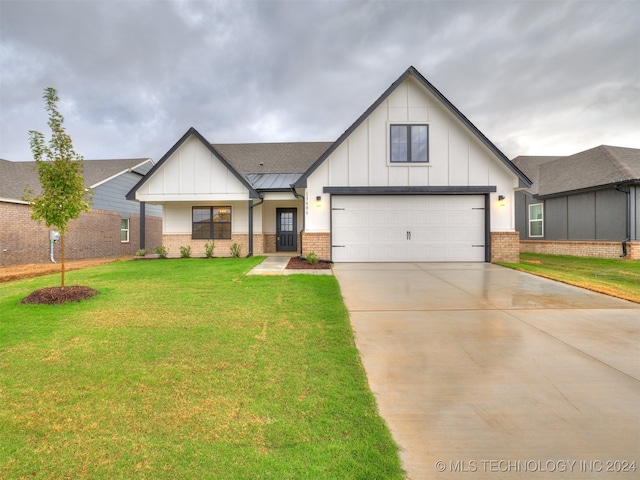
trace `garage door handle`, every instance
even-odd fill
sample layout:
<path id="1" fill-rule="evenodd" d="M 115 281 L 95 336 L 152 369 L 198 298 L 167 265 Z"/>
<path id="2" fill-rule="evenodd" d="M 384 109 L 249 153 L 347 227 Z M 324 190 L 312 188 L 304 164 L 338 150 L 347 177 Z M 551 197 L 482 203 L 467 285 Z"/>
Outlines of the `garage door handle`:
<path id="1" fill-rule="evenodd" d="M 486 246 L 484 245 L 472 245 L 472 247 L 479 247 L 483 248 Z"/>
<path id="2" fill-rule="evenodd" d="M 345 245 L 332 245 L 332 248 L 345 248 Z"/>
<path id="3" fill-rule="evenodd" d="M 411 232 L 409 231 L 407 231 L 407 240 L 411 240 Z"/>

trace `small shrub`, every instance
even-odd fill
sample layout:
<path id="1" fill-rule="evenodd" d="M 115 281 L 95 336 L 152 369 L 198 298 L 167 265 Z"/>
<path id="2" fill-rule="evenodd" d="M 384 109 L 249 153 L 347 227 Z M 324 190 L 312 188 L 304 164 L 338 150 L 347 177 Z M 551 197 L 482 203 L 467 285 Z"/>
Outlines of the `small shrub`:
<path id="1" fill-rule="evenodd" d="M 242 245 L 235 242 L 230 246 L 230 251 L 231 255 L 235 258 L 239 258 L 241 254 L 242 246 Z"/>
<path id="2" fill-rule="evenodd" d="M 135 254 L 136 257 L 144 257 L 146 254 L 146 250 L 144 249 L 139 249 Z"/>
<path id="3" fill-rule="evenodd" d="M 185 246 L 180 246 L 180 254 L 181 258 L 190 258 L 191 256 L 191 248 L 189 244 L 188 246 L 184 247 Z"/>
<path id="4" fill-rule="evenodd" d="M 319 260 L 315 252 L 311 252 L 307 255 L 306 259 L 307 263 L 311 265 L 315 265 L 318 264 Z"/>
<path id="5" fill-rule="evenodd" d="M 168 251 L 166 247 L 162 245 L 162 246 L 155 247 L 154 252 L 158 255 L 160 259 L 166 259 L 168 254 Z"/>
<path id="6" fill-rule="evenodd" d="M 205 245 L 205 254 L 206 258 L 212 258 L 213 256 L 214 251 L 215 247 L 215 244 L 212 240 L 211 242 L 207 242 Z"/>

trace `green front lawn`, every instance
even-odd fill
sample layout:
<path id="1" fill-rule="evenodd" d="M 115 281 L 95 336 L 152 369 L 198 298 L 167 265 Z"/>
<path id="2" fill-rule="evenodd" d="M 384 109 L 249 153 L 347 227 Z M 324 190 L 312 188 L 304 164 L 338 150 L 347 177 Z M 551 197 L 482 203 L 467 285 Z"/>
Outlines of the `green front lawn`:
<path id="1" fill-rule="evenodd" d="M 528 253 L 520 253 L 520 263 L 516 264 L 499 263 L 502 265 L 524 271 L 610 295 L 640 303 L 640 260 L 607 259 L 589 258 Z"/>
<path id="2" fill-rule="evenodd" d="M 57 306 L 21 305 L 20 300 L 37 288 L 59 285 L 59 275 L 0 284 L 0 478 L 117 478 L 316 479 L 323 478 L 402 479 L 397 448 L 378 412 L 361 364 L 337 282 L 334 277 L 301 275 L 269 277 L 243 275 L 260 260 L 254 259 L 190 259 L 122 262 L 67 273 L 67 285 L 85 285 L 101 291 L 100 295 L 80 303 Z"/>

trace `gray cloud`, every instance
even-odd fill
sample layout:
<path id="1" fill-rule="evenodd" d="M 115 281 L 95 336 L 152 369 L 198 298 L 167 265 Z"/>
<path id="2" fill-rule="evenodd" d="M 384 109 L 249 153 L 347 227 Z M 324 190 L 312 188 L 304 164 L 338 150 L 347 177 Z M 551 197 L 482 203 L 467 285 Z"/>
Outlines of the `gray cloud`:
<path id="1" fill-rule="evenodd" d="M 87 158 L 107 158 L 149 156 L 157 160 L 192 125 L 213 142 L 288 141 L 335 140 L 410 64 L 415 66 L 508 156 L 527 154 L 570 154 L 602 143 L 640 148 L 640 4 L 635 0 L 572 1 L 532 0 L 508 1 L 270 1 L 121 1 L 117 0 L 65 1 L 0 0 L 0 158 L 30 160 L 27 133 L 32 128 L 48 133 L 42 99 L 44 86 L 58 88 L 66 127 L 77 150 Z"/>

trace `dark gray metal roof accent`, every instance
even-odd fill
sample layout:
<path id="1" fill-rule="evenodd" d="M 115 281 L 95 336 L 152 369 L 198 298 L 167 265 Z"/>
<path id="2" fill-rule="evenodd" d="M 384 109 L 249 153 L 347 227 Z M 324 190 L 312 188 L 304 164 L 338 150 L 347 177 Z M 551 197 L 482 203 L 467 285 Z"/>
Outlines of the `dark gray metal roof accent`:
<path id="1" fill-rule="evenodd" d="M 497 190 L 496 186 L 410 186 L 406 187 L 396 186 L 390 186 L 386 187 L 323 187 L 323 193 L 327 193 L 339 195 L 449 195 L 472 194 L 484 194 L 496 192 Z"/>
<path id="2" fill-rule="evenodd" d="M 156 164 L 127 194 L 126 197 L 129 200 L 135 200 L 135 193 L 148 179 L 152 177 L 155 173 L 188 138 L 193 135 L 228 169 L 232 172 L 232 173 L 249 191 L 249 198 L 260 198 L 259 194 L 243 176 L 194 128 L 195 127 L 191 127 Z"/>
<path id="3" fill-rule="evenodd" d="M 640 149 L 602 145 L 570 156 L 552 157 L 533 157 L 523 156 L 515 158 L 513 162 L 524 170 L 535 181 L 528 192 L 539 197 L 556 196 L 570 192 L 574 193 L 596 189 L 618 184 L 640 182 Z"/>
<path id="4" fill-rule="evenodd" d="M 300 177 L 301 173 L 266 173 L 264 174 L 251 173 L 244 175 L 257 191 L 290 191 L 290 186 Z"/>
<path id="5" fill-rule="evenodd" d="M 14 162 L 0 159 L 0 198 L 20 200 L 25 192 L 25 188 L 31 190 L 35 196 L 42 191 L 35 161 L 25 162 Z M 131 171 L 139 174 L 137 170 L 141 169 L 143 164 L 153 162 L 148 158 L 137 158 L 133 159 L 109 159 L 83 160 L 83 174 L 85 187 L 89 188 L 119 174 Z"/>
<path id="6" fill-rule="evenodd" d="M 328 156 L 340 146 L 371 113 L 394 91 L 407 77 L 412 76 L 430 92 L 457 118 L 493 153 L 514 173 L 525 186 L 530 186 L 531 182 L 527 176 L 522 172 L 481 132 L 439 91 L 429 82 L 411 65 L 360 117 L 334 142 L 331 146 L 305 173 L 295 184 L 295 188 L 302 188 L 306 187 L 306 180 L 324 161 Z"/>

